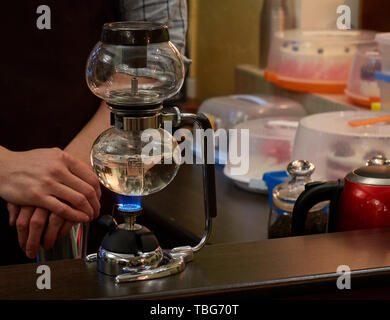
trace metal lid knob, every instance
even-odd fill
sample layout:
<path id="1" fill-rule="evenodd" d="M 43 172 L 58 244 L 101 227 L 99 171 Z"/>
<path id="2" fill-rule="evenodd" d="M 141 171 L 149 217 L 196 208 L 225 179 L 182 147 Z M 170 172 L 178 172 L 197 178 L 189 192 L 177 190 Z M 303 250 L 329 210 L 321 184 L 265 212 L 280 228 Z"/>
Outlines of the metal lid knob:
<path id="1" fill-rule="evenodd" d="M 292 212 L 295 202 L 299 196 L 304 190 L 307 183 L 312 182 L 311 176 L 315 169 L 315 165 L 306 160 L 296 160 L 289 163 L 287 167 L 287 170 L 291 177 L 291 180 L 282 183 L 278 185 L 273 189 L 272 193 L 273 201 L 273 205 L 279 209 L 283 210 L 287 212 Z M 314 207 L 313 210 L 319 210 L 318 207 Z"/>
<path id="2" fill-rule="evenodd" d="M 380 154 L 379 154 L 366 161 L 366 166 L 379 165 L 390 165 L 390 160 L 387 159 L 384 155 Z"/>
<path id="3" fill-rule="evenodd" d="M 292 177 L 297 176 L 305 176 L 310 177 L 314 171 L 315 169 L 315 165 L 310 162 L 306 160 L 294 160 L 288 164 L 287 170 L 288 172 Z"/>

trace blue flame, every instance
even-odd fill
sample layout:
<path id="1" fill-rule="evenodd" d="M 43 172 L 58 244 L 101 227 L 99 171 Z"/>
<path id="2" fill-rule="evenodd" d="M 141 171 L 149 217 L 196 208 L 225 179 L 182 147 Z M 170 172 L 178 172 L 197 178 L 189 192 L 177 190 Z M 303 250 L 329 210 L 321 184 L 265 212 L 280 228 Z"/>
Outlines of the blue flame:
<path id="1" fill-rule="evenodd" d="M 123 211 L 131 212 L 132 211 L 136 211 L 141 209 L 141 197 L 139 196 L 131 196 L 117 195 L 118 210 Z"/>
<path id="2" fill-rule="evenodd" d="M 141 206 L 137 204 L 122 204 L 118 206 L 118 210 L 124 212 L 128 212 L 137 211 L 141 209 Z"/>

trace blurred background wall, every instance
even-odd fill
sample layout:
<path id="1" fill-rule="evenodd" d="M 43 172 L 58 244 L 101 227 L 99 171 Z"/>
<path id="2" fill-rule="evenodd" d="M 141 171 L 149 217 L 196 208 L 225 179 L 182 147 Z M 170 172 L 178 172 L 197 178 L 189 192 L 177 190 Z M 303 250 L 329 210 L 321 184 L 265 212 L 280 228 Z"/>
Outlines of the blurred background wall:
<path id="1" fill-rule="evenodd" d="M 210 97 L 234 94 L 234 77 L 235 67 L 240 64 L 258 65 L 260 53 L 261 11 L 265 0 L 188 0 L 189 12 L 188 50 L 192 63 L 187 81 L 187 97 L 200 102 Z M 351 7 L 351 23 L 353 28 L 358 28 L 360 21 L 360 6 L 366 0 L 286 0 L 294 2 L 296 10 L 297 27 L 307 30 L 336 28 L 336 21 L 338 17 L 336 10 L 339 5 L 346 4 Z"/>
<path id="2" fill-rule="evenodd" d="M 258 64 L 259 49 L 260 16 L 263 0 L 189 0 L 189 10 L 190 16 L 188 41 L 190 56 L 193 61 L 190 71 L 190 78 L 187 83 L 187 92 L 189 97 L 201 100 L 214 96 L 231 94 L 234 90 L 234 69 L 237 64 Z"/>

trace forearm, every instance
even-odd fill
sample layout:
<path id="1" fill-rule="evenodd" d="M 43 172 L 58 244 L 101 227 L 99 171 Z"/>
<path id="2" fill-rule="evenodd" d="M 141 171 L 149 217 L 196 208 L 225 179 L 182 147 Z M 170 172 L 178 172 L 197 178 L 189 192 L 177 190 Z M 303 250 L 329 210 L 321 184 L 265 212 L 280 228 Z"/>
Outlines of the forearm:
<path id="1" fill-rule="evenodd" d="M 6 160 L 8 155 L 11 151 L 0 145 L 0 167 L 2 168 L 5 163 Z"/>
<path id="2" fill-rule="evenodd" d="M 12 151 L 0 145 L 0 164 L 2 165 L 5 163 L 3 162 L 8 160 L 8 156 L 12 153 Z"/>
<path id="3" fill-rule="evenodd" d="M 9 156 L 12 151 L 9 150 L 2 146 L 0 146 L 0 197 L 2 197 L 1 193 L 2 187 L 6 184 L 6 180 L 10 173 L 8 169 L 9 160 Z"/>
<path id="4" fill-rule="evenodd" d="M 93 143 L 98 136 L 99 135 L 110 126 L 110 119 L 109 110 L 104 102 L 102 102 L 98 110 L 88 123 L 68 145 L 65 149 L 66 152 L 72 155 L 87 164 L 91 166 L 90 159 L 90 153 Z"/>

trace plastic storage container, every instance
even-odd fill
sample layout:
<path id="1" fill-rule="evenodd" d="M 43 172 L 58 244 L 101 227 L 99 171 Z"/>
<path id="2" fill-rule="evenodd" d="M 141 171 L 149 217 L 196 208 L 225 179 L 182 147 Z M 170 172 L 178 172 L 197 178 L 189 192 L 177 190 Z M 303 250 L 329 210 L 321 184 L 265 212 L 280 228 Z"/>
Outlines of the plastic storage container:
<path id="1" fill-rule="evenodd" d="M 359 111 L 348 111 L 344 112 L 333 112 L 316 114 L 304 118 L 300 121 L 295 140 L 292 157 L 295 159 L 305 159 L 311 162 L 316 166 L 316 170 L 313 176 L 314 180 L 334 180 L 344 178 L 347 173 L 354 169 L 365 165 L 366 161 L 380 154 L 386 157 L 390 157 L 390 125 L 387 123 L 380 123 L 373 125 L 354 127 L 349 125 L 350 121 L 362 119 L 372 118 L 383 115 L 389 115 L 385 112 Z"/>
<path id="2" fill-rule="evenodd" d="M 291 154 L 296 130 L 299 122 L 299 118 L 293 117 L 285 117 L 281 118 L 275 118 L 257 119 L 242 123 L 236 126 L 237 134 L 230 137 L 229 144 L 229 153 L 237 149 L 242 161 L 238 164 L 234 164 L 230 155 L 224 170 L 225 175 L 233 180 L 238 186 L 250 191 L 261 192 L 267 193 L 267 188 L 262 176 L 266 172 L 285 170 L 286 166 L 291 160 Z M 241 144 L 241 137 L 242 133 L 241 129 L 249 129 L 249 143 L 247 152 L 250 154 L 245 154 L 244 148 Z"/>
<path id="3" fill-rule="evenodd" d="M 345 91 L 350 100 L 357 104 L 370 108 L 373 102 L 380 102 L 380 93 L 378 81 L 375 78 L 375 73 L 381 70 L 381 58 L 376 45 L 374 46 L 361 46 L 358 50 L 353 61 L 349 77 L 348 85 Z"/>
<path id="4" fill-rule="evenodd" d="M 381 71 L 385 73 L 390 74 L 390 33 L 378 33 L 375 38 L 378 44 L 379 51 L 382 57 L 382 67 Z"/>
<path id="5" fill-rule="evenodd" d="M 270 212 L 268 234 L 268 238 L 277 238 L 290 236 L 291 234 L 292 214 L 295 202 L 299 196 L 304 190 L 307 183 L 312 182 L 311 176 L 314 171 L 315 167 L 312 163 L 304 160 L 295 160 L 288 164 L 287 170 L 291 177 L 291 180 L 282 183 L 273 188 L 272 193 L 272 201 L 273 203 Z M 308 215 L 306 225 L 306 234 L 322 233 L 326 231 L 327 221 L 327 214 L 326 210 L 323 210 L 327 203 L 322 202 L 312 208 Z"/>
<path id="6" fill-rule="evenodd" d="M 344 93 L 348 80 L 350 67 L 358 46 L 364 44 L 375 44 L 374 39 L 376 33 L 369 31 L 350 30 L 336 31 L 310 31 L 288 30 L 283 32 L 275 33 L 269 54 L 268 65 L 265 74 L 266 79 L 285 89 L 301 92 L 334 93 Z"/>
<path id="7" fill-rule="evenodd" d="M 380 91 L 381 109 L 382 110 L 390 110 L 390 74 L 386 74 L 381 72 L 377 72 L 376 74 L 375 72 L 375 78 L 378 82 L 379 87 Z"/>
<path id="8" fill-rule="evenodd" d="M 260 118 L 284 116 L 302 117 L 306 115 L 306 114 L 301 104 L 292 100 L 276 96 L 262 95 L 231 95 L 211 98 L 204 101 L 199 108 L 199 113 L 205 113 L 210 119 L 215 130 L 222 128 L 225 129 L 229 129 L 240 123 L 254 119 Z"/>

